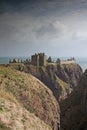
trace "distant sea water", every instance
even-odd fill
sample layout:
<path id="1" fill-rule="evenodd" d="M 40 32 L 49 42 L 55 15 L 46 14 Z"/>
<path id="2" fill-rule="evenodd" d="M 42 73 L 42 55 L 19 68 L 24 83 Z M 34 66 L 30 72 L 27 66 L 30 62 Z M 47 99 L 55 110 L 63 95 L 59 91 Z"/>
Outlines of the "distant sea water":
<path id="1" fill-rule="evenodd" d="M 0 64 L 8 64 L 9 62 L 9 60 L 11 60 L 15 58 L 15 59 L 19 59 L 23 61 L 27 60 L 25 59 L 30 59 L 30 57 L 0 57 Z M 84 72 L 87 68 L 87 58 L 76 58 L 76 60 L 77 64 L 79 64 L 82 68 Z M 65 58 L 61 57 L 63 58 L 59 58 L 62 59 L 67 59 Z M 54 59 L 55 59 L 55 58 L 54 57 Z"/>
<path id="2" fill-rule="evenodd" d="M 84 72 L 87 68 L 87 58 L 76 58 L 77 63 L 82 67 L 83 71 Z"/>

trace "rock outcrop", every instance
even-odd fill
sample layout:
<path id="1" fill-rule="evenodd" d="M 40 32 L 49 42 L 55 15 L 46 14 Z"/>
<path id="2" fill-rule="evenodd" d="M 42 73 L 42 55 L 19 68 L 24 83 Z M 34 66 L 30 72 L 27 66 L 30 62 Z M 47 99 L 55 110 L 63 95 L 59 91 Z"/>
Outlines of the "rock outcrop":
<path id="1" fill-rule="evenodd" d="M 71 92 L 72 91 L 74 87 L 76 87 L 80 77 L 81 77 L 82 73 L 83 73 L 81 67 L 77 64 L 62 64 L 64 65 L 56 64 L 49 64 L 49 65 L 41 67 L 38 67 L 38 68 L 34 66 L 30 65 L 31 66 L 27 66 L 26 72 L 30 73 L 39 79 L 52 90 L 57 100 L 65 99 Z"/>
<path id="2" fill-rule="evenodd" d="M 62 130 L 87 130 L 87 70 L 86 70 L 80 79 L 80 80 L 77 87 L 76 88 L 70 95 L 68 98 L 60 103 L 61 109 L 61 122 Z"/>
<path id="3" fill-rule="evenodd" d="M 59 106 L 53 94 L 50 89 L 49 89 L 41 82 L 33 76 L 30 74 L 25 74 L 24 72 L 20 72 L 14 69 L 9 68 L 11 67 L 6 67 L 0 66 L 0 128 L 3 130 L 6 128 L 6 130 L 10 129 L 13 130 L 17 129 L 20 130 L 36 130 L 34 129 L 43 130 L 58 130 L 58 129 L 60 122 L 60 111 Z"/>

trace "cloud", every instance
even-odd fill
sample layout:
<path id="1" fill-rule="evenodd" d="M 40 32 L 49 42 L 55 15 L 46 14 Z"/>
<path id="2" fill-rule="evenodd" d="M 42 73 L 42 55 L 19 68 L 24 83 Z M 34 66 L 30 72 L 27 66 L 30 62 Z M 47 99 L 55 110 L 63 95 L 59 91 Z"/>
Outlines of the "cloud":
<path id="1" fill-rule="evenodd" d="M 1 16 L 0 19 L 0 40 L 4 41 L 5 42 L 11 42 L 12 44 L 12 41 L 19 42 L 26 42 L 32 40 L 31 38 L 32 32 L 31 34 L 32 30 L 32 26 L 33 20 L 29 20 L 32 18 L 28 15 L 29 16 L 26 16 L 22 14 L 16 13 L 11 13 L 13 14 L 9 13 L 4 13 L 6 14 L 0 15 Z"/>
<path id="2" fill-rule="evenodd" d="M 36 37 L 39 38 L 45 37 L 48 38 L 46 37 L 50 38 L 51 38 L 51 37 L 56 35 L 58 30 L 56 29 L 52 23 L 47 23 L 47 25 L 42 25 L 39 27 L 34 29 L 33 31 L 35 31 Z M 60 32 L 59 31 L 59 33 L 60 33 Z"/>
<path id="3" fill-rule="evenodd" d="M 87 12 L 86 5 L 87 7 L 87 2 L 84 0 L 65 0 L 67 1 L 61 0 L 49 0 L 36 0 L 32 2 L 31 0 L 27 2 L 22 1 L 17 3 L 17 1 L 16 1 L 12 3 L 11 4 L 11 0 L 9 0 L 10 2 L 5 2 L 7 1 L 2 2 L 2 6 L 0 5 L 3 8 L 0 8 L 1 13 L 0 14 L 0 47 L 1 49 L 1 45 L 9 52 L 9 48 L 14 48 L 12 50 L 16 49 L 18 54 L 18 48 L 21 48 L 21 54 L 24 48 L 25 51 L 28 47 L 30 52 L 38 50 L 40 50 L 44 51 L 45 50 L 51 53 L 54 48 L 55 51 L 56 49 L 55 54 L 58 52 L 62 53 L 60 51 L 65 49 L 66 47 L 66 51 L 67 53 L 67 48 L 72 48 L 69 46 L 73 45 L 74 46 L 77 42 L 79 45 L 79 41 L 81 44 L 81 40 L 86 40 L 87 34 L 87 20 L 86 16 Z"/>
<path id="4" fill-rule="evenodd" d="M 50 42 L 51 41 L 55 39 L 59 39 L 62 35 L 62 39 L 63 37 L 67 31 L 67 29 L 66 25 L 65 25 L 61 22 L 52 18 L 54 17 L 55 19 L 55 16 L 52 17 L 49 19 L 48 20 L 46 16 L 44 20 L 42 19 L 44 18 L 40 19 L 42 18 L 37 19 L 29 14 L 27 13 L 28 14 L 23 13 L 25 14 L 17 13 L 3 13 L 5 14 L 0 14 L 0 39 L 2 42 L 3 43 L 20 43 L 20 44 L 24 42 L 25 43 L 32 42 L 36 43 L 37 41 L 39 45 L 39 41 L 41 43 L 42 40 L 48 41 L 48 38 Z"/>
<path id="5" fill-rule="evenodd" d="M 67 1 L 63 0 L 62 1 L 60 0 L 53 0 L 55 1 L 51 0 L 50 1 L 48 0 L 24 0 L 26 1 L 22 0 L 3 0 L 3 1 L 1 0 L 0 3 L 0 10 L 1 14 L 3 12 L 24 12 L 28 13 L 26 12 L 31 13 L 36 17 L 41 16 L 39 17 L 44 16 L 50 15 L 50 16 L 55 13 L 56 14 L 60 13 L 64 14 L 69 12 L 73 10 L 74 8 L 74 10 L 78 10 L 79 8 L 82 9 L 85 7 L 86 9 L 87 5 L 87 1 L 85 0 L 65 0 Z"/>
<path id="6" fill-rule="evenodd" d="M 41 17 L 37 18 L 33 16 L 29 13 L 16 13 L 18 12 L 10 13 L 12 12 L 8 13 L 0 14 L 0 41 L 5 44 L 8 43 L 10 44 L 15 43 L 31 43 L 31 41 L 34 44 L 46 43 L 44 42 L 51 44 L 51 43 L 56 45 L 59 44 L 66 43 L 73 39 L 75 39 L 79 40 L 81 36 L 82 37 L 85 38 L 86 36 L 87 25 L 86 20 L 84 23 L 83 20 L 79 21 L 78 13 L 77 15 L 67 15 L 65 18 L 65 15 L 61 17 L 57 17 L 56 15 L 52 15 L 50 18 L 49 16 Z"/>
<path id="7" fill-rule="evenodd" d="M 74 40 L 81 40 L 79 41 L 83 40 L 87 40 L 87 30 L 86 32 L 82 32 L 78 31 L 74 33 L 72 37 Z"/>
<path id="8" fill-rule="evenodd" d="M 62 37 L 63 39 L 64 34 L 67 32 L 67 28 L 64 24 L 59 21 L 49 21 L 51 20 L 47 21 L 47 23 L 43 23 L 43 21 L 39 26 L 39 23 L 35 29 L 34 27 L 34 30 L 32 31 L 34 31 L 37 38 L 42 39 L 40 38 L 50 39 L 51 40 L 56 38 L 57 39 L 58 39 Z"/>

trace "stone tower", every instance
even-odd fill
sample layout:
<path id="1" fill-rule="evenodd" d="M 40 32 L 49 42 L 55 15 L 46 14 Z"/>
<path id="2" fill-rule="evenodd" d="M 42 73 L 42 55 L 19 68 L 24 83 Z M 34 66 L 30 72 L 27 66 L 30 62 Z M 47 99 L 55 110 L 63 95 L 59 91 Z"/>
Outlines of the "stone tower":
<path id="1" fill-rule="evenodd" d="M 37 66 L 45 66 L 46 64 L 46 55 L 43 53 L 37 53 L 39 54 L 32 55 L 31 60 L 32 65 Z"/>

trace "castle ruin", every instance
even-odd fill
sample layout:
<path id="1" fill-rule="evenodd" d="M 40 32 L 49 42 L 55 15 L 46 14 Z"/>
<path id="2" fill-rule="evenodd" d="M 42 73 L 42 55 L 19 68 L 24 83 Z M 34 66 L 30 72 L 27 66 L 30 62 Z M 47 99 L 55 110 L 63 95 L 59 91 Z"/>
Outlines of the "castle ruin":
<path id="1" fill-rule="evenodd" d="M 40 53 L 36 54 L 36 52 L 34 56 L 33 54 L 31 57 L 31 64 L 35 66 L 45 66 L 46 64 L 46 55 L 44 53 Z"/>
<path id="2" fill-rule="evenodd" d="M 61 59 L 60 64 L 75 64 L 76 62 L 75 58 L 71 58 L 66 60 L 62 60 Z"/>
<path id="3" fill-rule="evenodd" d="M 26 65 L 33 65 L 38 67 L 41 66 L 46 66 L 48 64 L 56 64 L 54 65 L 59 64 L 76 64 L 76 61 L 74 57 L 71 58 L 66 60 L 61 60 L 58 58 L 56 62 L 51 60 L 51 56 L 49 61 L 47 60 L 50 58 L 46 59 L 46 57 L 45 53 L 40 53 L 36 54 L 35 52 L 35 54 L 31 56 L 31 59 L 27 59 L 24 61 L 21 60 L 23 59 L 14 59 L 16 58 L 9 60 L 9 63 L 24 63 Z"/>

